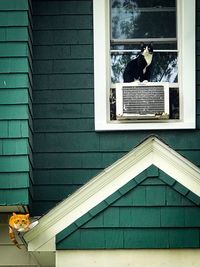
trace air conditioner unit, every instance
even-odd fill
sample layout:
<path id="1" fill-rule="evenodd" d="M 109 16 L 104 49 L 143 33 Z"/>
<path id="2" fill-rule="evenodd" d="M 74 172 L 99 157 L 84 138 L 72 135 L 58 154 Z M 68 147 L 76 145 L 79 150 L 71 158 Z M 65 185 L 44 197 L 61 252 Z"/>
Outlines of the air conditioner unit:
<path id="1" fill-rule="evenodd" d="M 142 83 L 138 82 L 134 82 L 132 83 L 116 83 L 116 116 L 117 120 L 126 120 L 130 119 L 139 120 L 148 119 L 152 120 L 157 119 L 169 119 L 169 83 L 165 82 L 161 83 L 160 81 L 155 83 L 151 82 Z"/>

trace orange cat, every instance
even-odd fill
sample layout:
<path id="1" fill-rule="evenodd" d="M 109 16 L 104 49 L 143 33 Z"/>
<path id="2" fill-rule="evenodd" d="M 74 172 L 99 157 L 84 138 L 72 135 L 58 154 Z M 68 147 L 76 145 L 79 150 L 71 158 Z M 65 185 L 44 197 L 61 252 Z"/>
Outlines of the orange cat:
<path id="1" fill-rule="evenodd" d="M 16 239 L 15 235 L 15 231 L 20 232 L 25 232 L 29 230 L 30 222 L 29 218 L 29 214 L 17 214 L 13 213 L 9 220 L 9 236 L 12 242 L 19 248 L 20 248 L 20 246 Z"/>

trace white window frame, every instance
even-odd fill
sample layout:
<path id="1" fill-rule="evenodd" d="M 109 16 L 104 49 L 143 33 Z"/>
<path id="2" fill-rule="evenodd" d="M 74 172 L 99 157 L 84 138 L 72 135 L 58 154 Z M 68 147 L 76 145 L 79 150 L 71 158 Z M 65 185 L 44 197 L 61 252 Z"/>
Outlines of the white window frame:
<path id="1" fill-rule="evenodd" d="M 179 89 L 180 99 L 179 104 L 180 116 L 180 120 L 171 120 L 156 122 L 126 122 L 110 121 L 109 93 L 110 83 L 110 55 L 109 51 L 110 47 L 110 21 L 109 0 L 93 0 L 94 51 L 94 89 L 95 95 L 94 99 L 95 105 L 95 131 L 114 130 L 148 130 L 152 129 L 157 130 L 162 129 L 195 129 L 196 125 L 196 82 L 195 53 L 195 0 L 177 0 L 177 21 L 178 33 L 177 40 L 178 38 L 179 61 Z"/>

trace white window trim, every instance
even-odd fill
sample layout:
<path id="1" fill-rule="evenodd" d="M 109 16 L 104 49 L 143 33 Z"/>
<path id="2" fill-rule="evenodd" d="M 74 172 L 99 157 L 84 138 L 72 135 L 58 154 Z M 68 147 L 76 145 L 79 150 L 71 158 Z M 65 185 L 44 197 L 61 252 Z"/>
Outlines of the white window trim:
<path id="1" fill-rule="evenodd" d="M 195 0 L 177 0 L 178 18 L 177 24 L 178 28 L 178 43 L 181 62 L 179 60 L 179 77 L 180 99 L 180 120 L 169 120 L 165 122 L 146 122 L 142 123 L 136 122 L 127 122 L 109 121 L 109 92 L 108 88 L 110 87 L 110 64 L 109 62 L 110 58 L 109 51 L 110 47 L 109 18 L 110 20 L 109 4 L 109 0 L 93 0 L 93 11 L 94 33 L 94 75 L 95 107 L 95 130 L 99 131 L 110 130 L 127 130 L 170 129 L 194 129 L 196 126 L 196 97 L 195 93 L 196 89 L 195 72 L 196 72 L 195 65 Z"/>

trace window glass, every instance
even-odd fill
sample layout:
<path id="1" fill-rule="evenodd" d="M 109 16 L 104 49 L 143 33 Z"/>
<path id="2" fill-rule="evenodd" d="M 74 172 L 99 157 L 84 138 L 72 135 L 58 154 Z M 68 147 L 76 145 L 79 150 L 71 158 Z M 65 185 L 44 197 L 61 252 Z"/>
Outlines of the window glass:
<path id="1" fill-rule="evenodd" d="M 176 16 L 175 1 L 169 1 L 169 3 L 165 3 L 166 1 L 150 1 L 116 0 L 112 0 L 111 7 L 111 29 L 111 39 L 123 39 L 146 38 L 172 38 L 176 37 L 176 27 L 173 26 L 176 25 Z"/>
<path id="2" fill-rule="evenodd" d="M 167 82 L 174 83 L 178 82 L 178 67 L 177 52 L 155 52 L 154 55 L 152 65 L 152 69 L 151 80 L 149 81 L 156 82 Z M 137 57 L 138 53 L 136 52 L 127 53 L 119 54 L 118 52 L 115 52 L 111 53 L 111 82 L 114 83 L 118 83 L 123 82 L 123 77 L 122 77 L 125 67 L 129 61 Z"/>
<path id="3" fill-rule="evenodd" d="M 110 116 L 111 120 L 115 119 L 114 113 L 115 111 L 115 96 L 114 83 L 123 83 L 123 73 L 128 63 L 138 57 L 140 52 L 141 42 L 148 43 L 153 42 L 154 53 L 151 65 L 151 76 L 149 81 L 154 82 L 168 82 L 171 84 L 178 84 L 178 55 L 176 34 L 176 5 L 175 0 L 168 1 L 160 0 L 111 0 L 110 6 L 111 8 L 111 15 L 110 58 L 111 66 L 110 70 L 111 76 L 110 107 Z M 170 118 L 175 119 L 179 118 L 179 89 L 177 85 L 170 89 Z"/>
<path id="4" fill-rule="evenodd" d="M 195 100 L 195 75 L 196 71 L 195 66 L 195 0 L 93 0 L 94 16 L 94 70 L 95 128 L 97 131 L 108 130 L 141 130 L 160 129 L 164 130 L 169 129 L 195 129 L 195 124 L 196 113 Z M 123 82 L 122 77 L 128 62 L 137 57 L 141 47 L 141 43 L 148 44 L 153 42 L 153 55 L 151 75 L 147 79 L 154 82 L 159 81 L 164 81 L 169 82 L 169 96 L 170 108 L 169 120 L 154 120 L 126 119 L 122 121 L 116 116 L 116 83 Z M 121 100 L 121 95 L 117 93 L 117 105 Z M 132 78 L 137 80 L 137 74 Z M 119 84 L 117 88 L 121 88 Z"/>

